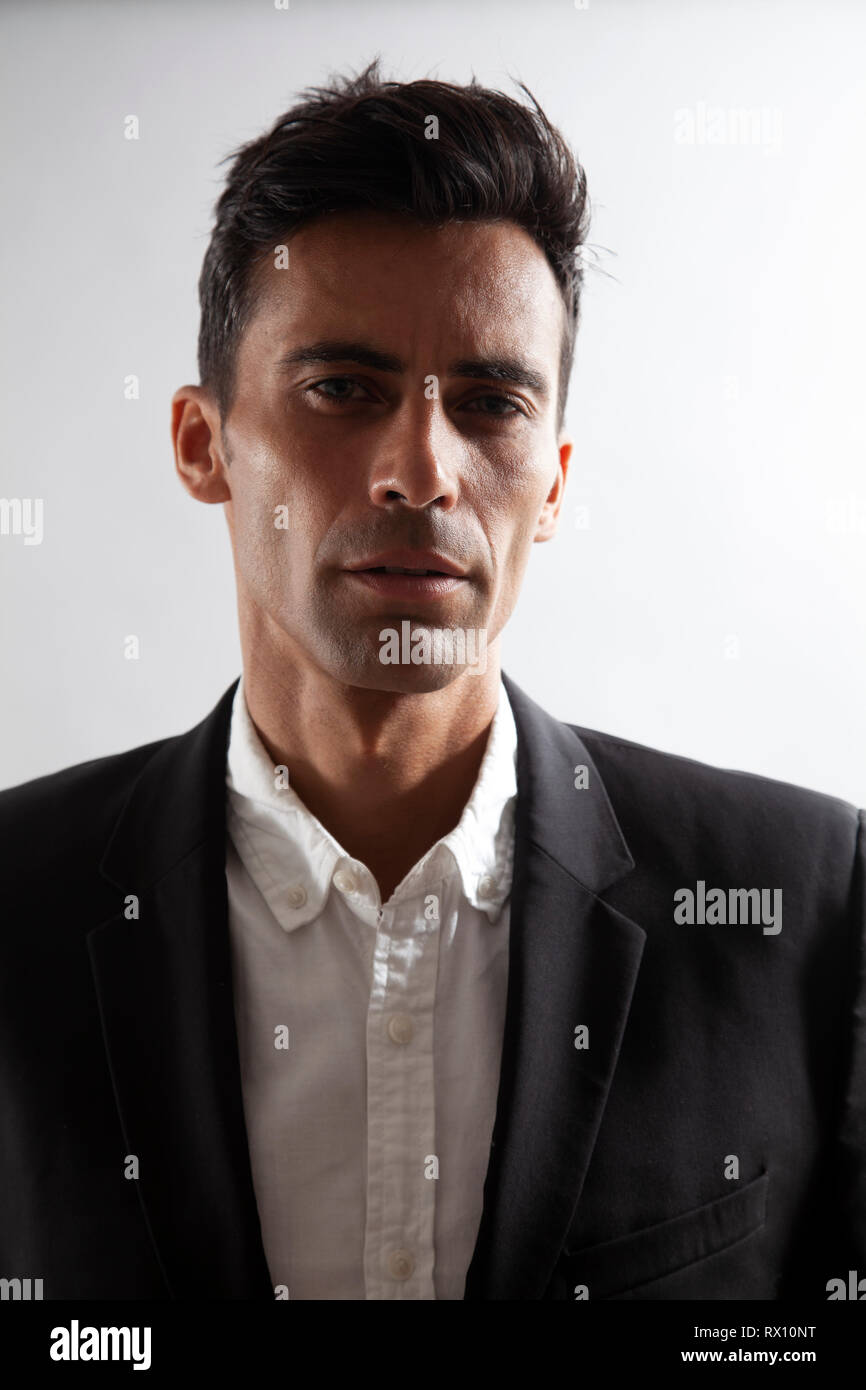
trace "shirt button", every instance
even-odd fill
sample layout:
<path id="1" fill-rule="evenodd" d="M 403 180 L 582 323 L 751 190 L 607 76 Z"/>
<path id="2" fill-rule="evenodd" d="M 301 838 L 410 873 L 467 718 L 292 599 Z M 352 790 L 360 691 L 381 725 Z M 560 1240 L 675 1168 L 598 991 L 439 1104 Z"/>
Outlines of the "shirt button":
<path id="1" fill-rule="evenodd" d="M 481 877 L 478 886 L 478 894 L 480 898 L 485 899 L 493 898 L 497 886 L 495 878 L 489 875 L 485 875 Z"/>
<path id="2" fill-rule="evenodd" d="M 411 1040 L 414 1034 L 414 1026 L 411 1016 L 401 1013 L 397 1013 L 392 1016 L 389 1022 L 387 1031 L 393 1042 L 400 1044 L 406 1044 Z"/>
<path id="3" fill-rule="evenodd" d="M 291 886 L 287 893 L 287 903 L 293 908 L 300 908 L 307 902 L 307 893 L 302 884 L 298 883 Z"/>
<path id="4" fill-rule="evenodd" d="M 405 1250 L 394 1250 L 388 1257 L 388 1270 L 393 1278 L 401 1280 L 409 1278 L 414 1270 L 415 1264 L 411 1253 Z"/>
<path id="5" fill-rule="evenodd" d="M 335 873 L 333 881 L 339 890 L 345 893 L 352 893 L 358 890 L 358 880 L 354 872 L 349 868 L 341 868 Z"/>

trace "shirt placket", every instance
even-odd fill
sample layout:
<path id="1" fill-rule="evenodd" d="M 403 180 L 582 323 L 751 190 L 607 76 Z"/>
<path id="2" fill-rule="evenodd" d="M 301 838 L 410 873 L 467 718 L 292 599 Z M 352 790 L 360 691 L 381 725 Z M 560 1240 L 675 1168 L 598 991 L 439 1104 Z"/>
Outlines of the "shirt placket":
<path id="1" fill-rule="evenodd" d="M 433 1022 L 439 947 L 439 918 L 425 916 L 425 896 L 414 895 L 408 902 L 378 909 L 371 990 L 367 1024 L 367 1207 L 365 1241 L 365 1278 L 367 1299 L 434 1299 L 434 1230 L 438 1164 L 435 1152 L 435 1095 Z"/>

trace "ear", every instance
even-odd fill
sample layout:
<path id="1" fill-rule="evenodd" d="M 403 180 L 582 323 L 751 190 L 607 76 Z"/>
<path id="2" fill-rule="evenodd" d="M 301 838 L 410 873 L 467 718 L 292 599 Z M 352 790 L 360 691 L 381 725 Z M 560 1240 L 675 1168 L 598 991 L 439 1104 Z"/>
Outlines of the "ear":
<path id="1" fill-rule="evenodd" d="M 547 541 L 555 535 L 559 515 L 562 505 L 567 474 L 574 441 L 570 436 L 560 433 L 558 444 L 558 459 L 556 475 L 552 486 L 543 506 L 533 540 L 537 542 Z"/>
<path id="2" fill-rule="evenodd" d="M 198 386 L 187 385 L 178 389 L 172 398 L 171 430 L 177 473 L 189 494 L 197 500 L 210 504 L 231 501 L 231 494 L 228 481 L 229 471 L 217 407 L 209 392 Z"/>

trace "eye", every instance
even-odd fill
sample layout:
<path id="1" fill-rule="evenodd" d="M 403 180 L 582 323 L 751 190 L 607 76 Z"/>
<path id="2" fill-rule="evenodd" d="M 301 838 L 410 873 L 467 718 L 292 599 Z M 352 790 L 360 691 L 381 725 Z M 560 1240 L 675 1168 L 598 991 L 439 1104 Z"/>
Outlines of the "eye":
<path id="1" fill-rule="evenodd" d="M 493 417 L 505 418 L 525 413 L 518 402 L 512 397 L 500 394 L 493 394 L 474 398 L 467 404 L 471 406 L 480 402 L 491 403 L 497 406 L 511 407 L 506 410 L 495 409 L 491 411 L 483 410 L 481 414 L 489 414 Z"/>
<path id="2" fill-rule="evenodd" d="M 322 391 L 322 387 L 339 386 L 359 387 L 363 391 L 361 384 L 354 378 L 346 376 L 333 376 L 312 384 L 305 389 L 323 398 L 339 405 L 350 403 L 360 398 L 345 393 L 333 394 L 329 391 Z"/>

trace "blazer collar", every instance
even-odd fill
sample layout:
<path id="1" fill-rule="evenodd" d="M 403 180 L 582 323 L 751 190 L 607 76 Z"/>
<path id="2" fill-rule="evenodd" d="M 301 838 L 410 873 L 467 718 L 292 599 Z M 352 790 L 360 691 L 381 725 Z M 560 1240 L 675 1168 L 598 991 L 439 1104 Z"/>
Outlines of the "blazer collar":
<path id="1" fill-rule="evenodd" d="M 510 699 L 518 729 L 518 798 L 523 811 L 522 834 L 591 893 L 601 893 L 635 866 L 600 775 L 581 739 L 572 727 L 553 718 L 503 673 L 502 678 Z"/>
<path id="2" fill-rule="evenodd" d="M 138 1193 L 172 1297 L 273 1298 L 255 1200 L 244 1117 L 232 988 L 225 868 L 226 749 L 236 680 L 198 727 L 158 745 L 134 784 L 99 869 L 121 894 L 116 915 L 92 929 L 88 941 L 109 1061 L 127 1152 L 139 1156 Z M 503 1055 L 482 1218 L 466 1285 L 466 1299 L 541 1298 L 574 1215 L 616 1065 L 645 937 L 641 927 L 606 905 L 599 895 L 634 866 L 597 768 L 576 732 L 544 711 L 503 674 L 518 733 L 515 850 L 510 920 L 510 959 Z M 574 1029 L 588 1027 L 589 1048 L 576 1050 Z"/>
<path id="3" fill-rule="evenodd" d="M 209 715 L 190 731 L 159 743 L 152 759 L 146 763 L 115 826 L 100 865 L 100 873 L 115 886 L 128 891 L 131 880 L 147 886 L 174 870 L 181 860 L 207 843 L 222 839 L 225 827 L 225 766 L 233 699 L 240 677 L 225 692 Z"/>

